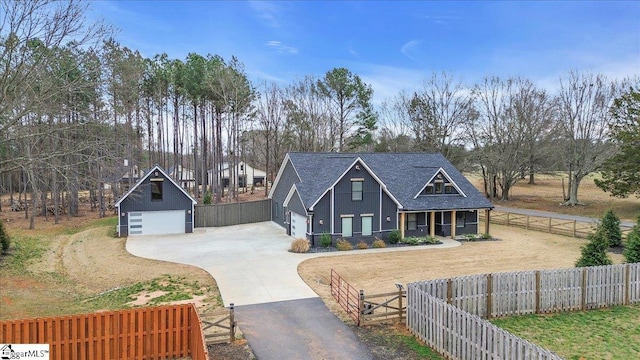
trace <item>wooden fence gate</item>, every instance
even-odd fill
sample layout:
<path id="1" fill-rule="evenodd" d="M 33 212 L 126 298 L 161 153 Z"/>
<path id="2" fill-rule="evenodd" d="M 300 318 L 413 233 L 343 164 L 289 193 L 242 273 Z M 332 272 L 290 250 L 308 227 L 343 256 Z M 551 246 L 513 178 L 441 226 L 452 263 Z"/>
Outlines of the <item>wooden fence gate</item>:
<path id="1" fill-rule="evenodd" d="M 207 344 L 211 344 L 232 343 L 235 339 L 235 330 L 236 326 L 234 310 L 234 304 L 231 302 L 229 309 L 224 309 L 212 312 L 204 313 L 200 315 L 202 325 L 202 329 L 206 343 Z"/>

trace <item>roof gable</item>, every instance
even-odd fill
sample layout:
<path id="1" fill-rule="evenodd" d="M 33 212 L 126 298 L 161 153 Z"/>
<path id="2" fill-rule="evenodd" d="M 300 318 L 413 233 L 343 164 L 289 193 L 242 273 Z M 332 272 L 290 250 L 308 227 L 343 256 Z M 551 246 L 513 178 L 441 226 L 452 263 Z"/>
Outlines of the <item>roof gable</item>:
<path id="1" fill-rule="evenodd" d="M 193 204 L 195 204 L 198 202 L 180 186 L 176 183 L 174 179 L 165 172 L 159 165 L 155 165 L 150 171 L 148 171 L 146 175 L 137 181 L 135 185 L 124 195 L 116 202 L 115 207 L 119 207 L 122 201 L 123 201 L 131 194 L 153 174 L 158 171 L 167 179 L 186 196 L 190 199 Z"/>
<path id="2" fill-rule="evenodd" d="M 430 194 L 453 195 L 460 195 L 466 197 L 465 193 L 461 190 L 443 168 L 439 168 L 429 179 L 416 195 L 415 194 L 414 199 L 420 196 L 428 196 L 429 192 L 425 192 L 426 189 L 431 186 L 434 191 Z M 436 188 L 439 181 L 442 182 L 443 186 L 451 186 L 455 189 L 455 193 L 448 192 L 444 189 L 439 193 Z"/>
<path id="3" fill-rule="evenodd" d="M 288 153 L 284 160 L 291 161 L 300 181 L 296 183 L 296 189 L 304 205 L 312 208 L 348 171 L 353 166 L 359 161 L 393 199 L 400 208 L 407 210 L 481 209 L 494 207 L 445 157 L 438 153 L 360 153 L 356 154 L 340 153 Z M 439 173 L 452 184 L 459 195 L 451 196 L 418 196 L 428 183 L 433 180 Z M 423 182 L 425 178 L 430 179 L 427 183 Z M 277 178 L 272 191 L 277 185 Z"/>

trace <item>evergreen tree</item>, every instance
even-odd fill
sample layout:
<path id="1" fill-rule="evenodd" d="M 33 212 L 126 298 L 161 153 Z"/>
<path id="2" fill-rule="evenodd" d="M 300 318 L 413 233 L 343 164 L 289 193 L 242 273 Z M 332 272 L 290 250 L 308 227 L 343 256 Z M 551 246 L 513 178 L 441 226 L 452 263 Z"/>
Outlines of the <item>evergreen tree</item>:
<path id="1" fill-rule="evenodd" d="M 1 219 L 0 220 L 0 236 L 1 254 L 5 254 L 8 252 L 10 244 L 10 238 L 7 232 L 5 231 L 3 223 Z"/>
<path id="2" fill-rule="evenodd" d="M 596 232 L 588 235 L 589 243 L 582 247 L 582 253 L 575 265 L 577 267 L 597 266 L 606 265 L 610 265 L 613 263 L 606 253 L 608 246 L 607 238 L 603 228 L 599 227 Z"/>
<path id="3" fill-rule="evenodd" d="M 627 243 L 623 254 L 627 263 L 636 263 L 640 262 L 640 230 L 637 225 L 627 236 Z"/>
<path id="4" fill-rule="evenodd" d="M 608 242 L 609 246 L 614 247 L 618 247 L 622 246 L 622 233 L 620 227 L 620 220 L 611 209 L 606 211 L 598 228 L 602 228 Z"/>

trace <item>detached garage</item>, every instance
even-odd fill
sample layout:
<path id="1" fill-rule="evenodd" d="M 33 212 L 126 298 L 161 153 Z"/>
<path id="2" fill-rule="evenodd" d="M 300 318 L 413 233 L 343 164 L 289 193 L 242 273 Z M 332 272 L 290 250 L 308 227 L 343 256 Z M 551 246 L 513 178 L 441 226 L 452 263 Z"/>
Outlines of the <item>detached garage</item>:
<path id="1" fill-rule="evenodd" d="M 156 165 L 127 192 L 115 205 L 118 212 L 118 236 L 151 235 L 160 234 L 193 233 L 194 206 L 197 202 L 162 169 Z"/>

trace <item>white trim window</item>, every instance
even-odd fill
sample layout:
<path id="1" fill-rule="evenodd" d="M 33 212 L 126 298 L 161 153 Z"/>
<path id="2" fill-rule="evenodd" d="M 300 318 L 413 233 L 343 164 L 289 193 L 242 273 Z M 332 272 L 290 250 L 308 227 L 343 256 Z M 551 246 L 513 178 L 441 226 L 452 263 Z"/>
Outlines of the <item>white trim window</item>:
<path id="1" fill-rule="evenodd" d="M 353 216 L 342 216 L 341 219 L 341 223 L 342 237 L 352 237 L 353 235 Z"/>
<path id="2" fill-rule="evenodd" d="M 352 201 L 362 201 L 363 199 L 363 185 L 364 179 L 351 179 L 351 189 Z"/>
<path id="3" fill-rule="evenodd" d="M 372 232 L 373 216 L 369 215 L 362 215 L 361 218 L 361 223 L 362 235 L 365 236 L 371 236 Z"/>

